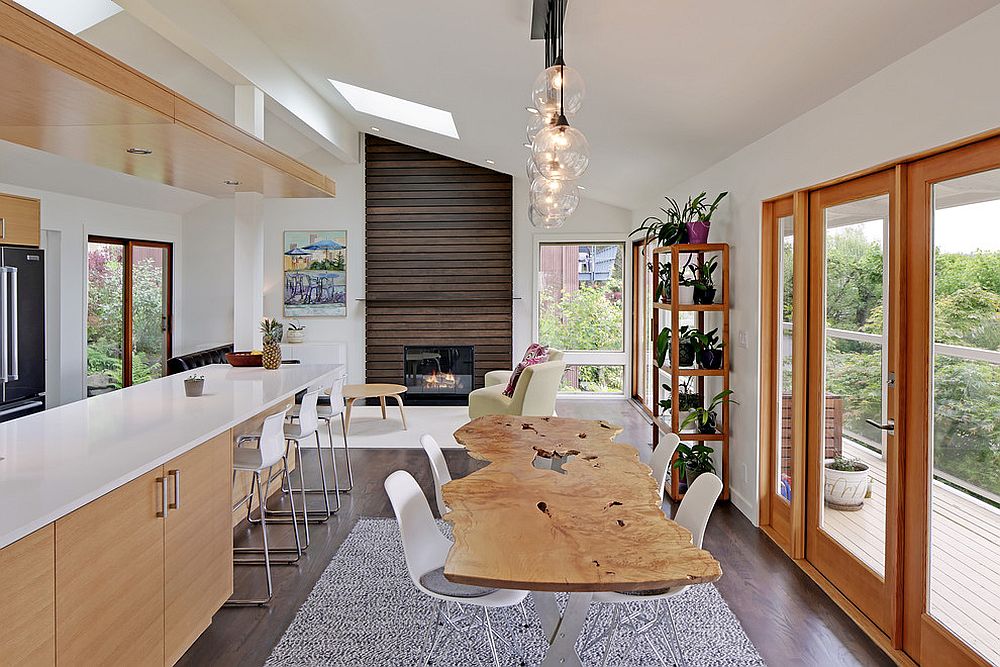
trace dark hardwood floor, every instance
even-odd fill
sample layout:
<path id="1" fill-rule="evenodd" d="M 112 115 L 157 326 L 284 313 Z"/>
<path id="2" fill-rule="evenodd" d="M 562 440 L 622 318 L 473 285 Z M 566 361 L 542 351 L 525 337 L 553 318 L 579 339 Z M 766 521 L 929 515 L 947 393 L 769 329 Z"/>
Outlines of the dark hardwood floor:
<path id="1" fill-rule="evenodd" d="M 767 663 L 773 667 L 795 666 L 886 665 L 893 664 L 814 583 L 732 505 L 723 502 L 715 510 L 705 538 L 705 546 L 721 562 L 724 574 L 717 586 Z M 178 663 L 184 666 L 223 665 L 262 665 L 359 516 L 389 517 L 394 516 L 381 483 L 395 469 L 407 469 L 420 482 L 433 507 L 431 474 L 423 450 L 352 449 L 355 478 L 354 491 L 343 495 L 343 510 L 326 524 L 310 526 L 311 545 L 297 566 L 274 566 L 274 599 L 266 608 L 224 608 L 217 613 L 211 625 Z M 617 440 L 638 446 L 645 457 L 649 452 L 650 430 L 642 415 L 622 400 L 560 400 L 556 409 L 562 417 L 603 418 L 626 428 Z M 242 567 L 236 569 L 235 584 L 238 596 L 256 595 L 264 591 L 262 568 Z M 459 450 L 445 451 L 453 476 L 459 477 L 481 466 Z M 278 525 L 269 534 L 273 541 L 291 541 L 290 528 Z M 238 544 L 257 538 L 255 534 L 237 533 Z"/>

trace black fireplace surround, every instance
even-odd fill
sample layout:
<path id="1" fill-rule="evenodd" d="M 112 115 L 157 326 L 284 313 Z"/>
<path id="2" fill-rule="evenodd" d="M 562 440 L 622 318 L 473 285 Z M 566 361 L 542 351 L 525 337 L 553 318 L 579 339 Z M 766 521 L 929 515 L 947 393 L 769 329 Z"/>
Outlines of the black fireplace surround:
<path id="1" fill-rule="evenodd" d="M 404 383 L 408 390 L 406 396 L 408 401 L 429 404 L 461 404 L 467 402 L 468 394 L 474 389 L 475 367 L 473 346 L 434 345 L 404 346 Z"/>

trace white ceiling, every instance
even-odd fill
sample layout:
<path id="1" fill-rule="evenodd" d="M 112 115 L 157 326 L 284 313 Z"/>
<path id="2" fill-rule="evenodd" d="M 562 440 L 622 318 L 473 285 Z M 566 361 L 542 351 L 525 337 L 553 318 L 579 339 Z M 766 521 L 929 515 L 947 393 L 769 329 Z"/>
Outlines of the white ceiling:
<path id="1" fill-rule="evenodd" d="M 729 155 L 993 5 L 999 0 L 700 0 L 570 0 L 566 22 L 566 59 L 584 75 L 588 95 L 574 123 L 587 134 L 592 150 L 591 166 L 583 181 L 589 196 L 629 208 L 645 205 L 649 199 Z M 426 0 L 421 2 L 378 0 L 223 0 L 225 6 L 361 130 L 377 124 L 387 137 L 480 164 L 489 157 L 497 162 L 495 168 L 521 176 L 526 155 L 524 129 L 530 86 L 543 65 L 542 43 L 528 40 L 531 0 Z M 355 113 L 326 80 L 333 78 L 453 112 L 461 139 L 456 140 Z"/>

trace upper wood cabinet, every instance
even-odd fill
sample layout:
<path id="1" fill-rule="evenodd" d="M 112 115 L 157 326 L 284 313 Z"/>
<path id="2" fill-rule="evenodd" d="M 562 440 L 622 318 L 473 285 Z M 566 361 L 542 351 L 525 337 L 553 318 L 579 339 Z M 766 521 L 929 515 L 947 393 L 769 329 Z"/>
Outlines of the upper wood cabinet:
<path id="1" fill-rule="evenodd" d="M 0 550 L 0 665 L 55 666 L 54 530 L 51 524 Z"/>
<path id="2" fill-rule="evenodd" d="M 40 242 L 40 200 L 9 195 L 0 195 L 0 245 L 19 245 L 37 247 Z"/>
<path id="3" fill-rule="evenodd" d="M 169 514 L 164 522 L 165 652 L 165 665 L 173 665 L 209 625 L 214 614 L 232 594 L 233 573 L 231 513 L 231 433 L 227 431 L 164 465 L 168 494 Z"/>

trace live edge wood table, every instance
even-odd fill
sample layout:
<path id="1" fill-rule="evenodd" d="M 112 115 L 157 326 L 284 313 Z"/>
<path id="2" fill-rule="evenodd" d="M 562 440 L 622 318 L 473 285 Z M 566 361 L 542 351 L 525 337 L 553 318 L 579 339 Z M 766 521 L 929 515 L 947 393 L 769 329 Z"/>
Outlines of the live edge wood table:
<path id="1" fill-rule="evenodd" d="M 603 421 L 544 417 L 489 416 L 477 418 L 457 431 L 454 436 L 473 458 L 491 462 L 488 466 L 443 486 L 444 501 L 451 510 L 443 517 L 453 525 L 454 544 L 447 558 L 444 575 L 455 583 L 532 591 L 550 645 L 543 665 L 581 665 L 574 646 L 587 615 L 594 592 L 648 590 L 716 581 L 722 574 L 720 565 L 708 552 L 693 545 L 689 531 L 665 517 L 651 469 L 640 462 L 636 448 L 612 440 L 623 429 Z M 557 469 L 543 469 L 532 465 L 538 457 L 547 459 L 571 457 Z M 561 614 L 554 595 L 561 591 L 570 593 L 566 609 Z"/>

